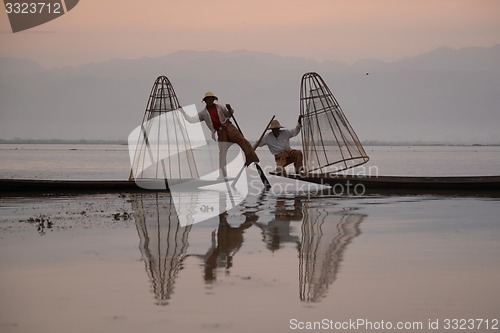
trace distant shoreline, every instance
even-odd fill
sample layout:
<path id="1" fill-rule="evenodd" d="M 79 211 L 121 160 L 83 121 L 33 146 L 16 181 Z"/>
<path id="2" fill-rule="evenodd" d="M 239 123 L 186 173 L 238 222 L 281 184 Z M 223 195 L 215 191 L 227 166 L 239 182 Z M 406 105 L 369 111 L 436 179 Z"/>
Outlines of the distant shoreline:
<path id="1" fill-rule="evenodd" d="M 14 139 L 0 139 L 0 144 L 107 144 L 126 145 L 129 143 L 124 140 L 113 140 L 91 139 L 24 139 L 16 138 Z"/>
<path id="2" fill-rule="evenodd" d="M 0 144 L 83 144 L 96 145 L 100 144 L 105 145 L 126 145 L 129 143 L 124 140 L 115 140 L 93 139 L 26 139 L 16 138 L 14 139 L 0 139 Z M 370 140 L 362 141 L 363 146 L 500 146 L 500 143 L 464 143 L 436 142 L 423 142 L 419 141 L 397 142 L 384 141 Z M 301 145 L 300 141 L 290 141 L 291 145 L 296 146 Z M 250 140 L 250 142 L 254 142 L 257 140 Z"/>

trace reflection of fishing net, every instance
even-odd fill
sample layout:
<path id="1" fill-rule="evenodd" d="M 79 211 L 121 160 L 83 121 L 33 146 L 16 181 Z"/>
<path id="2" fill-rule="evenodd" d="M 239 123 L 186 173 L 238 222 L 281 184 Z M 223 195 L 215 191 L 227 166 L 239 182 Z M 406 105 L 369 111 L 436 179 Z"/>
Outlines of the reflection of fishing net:
<path id="1" fill-rule="evenodd" d="M 335 280 L 343 259 L 345 250 L 355 237 L 361 233 L 360 225 L 366 215 L 357 213 L 339 212 L 334 213 L 319 209 L 315 207 L 304 210 L 304 219 L 302 223 L 302 232 L 299 256 L 299 292 L 300 300 L 304 302 L 318 302 L 325 296 L 329 287 Z"/>
<path id="2" fill-rule="evenodd" d="M 166 76 L 159 76 L 153 85 L 144 115 L 141 127 L 137 131 L 133 144 L 136 144 L 132 164 L 130 179 L 138 180 L 145 179 L 187 179 L 198 178 L 198 172 L 192 150 L 194 145 L 203 143 L 193 143 L 187 133 L 187 123 L 182 114 L 178 111 L 181 107 L 172 85 Z"/>
<path id="3" fill-rule="evenodd" d="M 340 106 L 322 78 L 316 73 L 306 73 L 302 78 L 300 100 L 300 112 L 303 117 L 302 141 L 304 158 L 304 166 L 308 172 L 322 174 L 341 171 L 366 163 L 369 159 L 356 134 L 350 125 Z"/>
<path id="4" fill-rule="evenodd" d="M 180 270 L 182 269 L 182 263 L 185 257 L 188 246 L 188 237 L 191 227 L 190 225 L 182 229 L 179 223 L 175 209 L 171 198 L 157 197 L 161 195 L 171 196 L 168 194 L 156 194 L 139 194 L 132 197 L 132 206 L 134 210 L 134 217 L 140 240 L 140 249 L 151 284 L 151 290 L 156 300 L 156 304 L 161 305 L 167 305 L 174 289 L 174 285 Z M 165 205 L 165 200 L 171 201 Z"/>

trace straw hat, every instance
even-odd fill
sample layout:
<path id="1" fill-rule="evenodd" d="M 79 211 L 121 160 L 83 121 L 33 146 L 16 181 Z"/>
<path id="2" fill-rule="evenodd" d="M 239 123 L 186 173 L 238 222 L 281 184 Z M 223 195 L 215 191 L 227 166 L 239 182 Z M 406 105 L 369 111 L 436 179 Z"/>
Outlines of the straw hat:
<path id="1" fill-rule="evenodd" d="M 208 97 L 214 97 L 215 100 L 218 100 L 218 98 L 213 92 L 209 91 L 207 93 L 206 91 L 204 98 L 203 97 L 202 101 L 206 101 L 204 100 Z"/>
<path id="2" fill-rule="evenodd" d="M 278 120 L 274 119 L 271 123 L 268 129 L 269 130 L 275 129 L 277 128 L 280 129 L 278 128 L 283 128 L 285 127 L 281 125 Z"/>

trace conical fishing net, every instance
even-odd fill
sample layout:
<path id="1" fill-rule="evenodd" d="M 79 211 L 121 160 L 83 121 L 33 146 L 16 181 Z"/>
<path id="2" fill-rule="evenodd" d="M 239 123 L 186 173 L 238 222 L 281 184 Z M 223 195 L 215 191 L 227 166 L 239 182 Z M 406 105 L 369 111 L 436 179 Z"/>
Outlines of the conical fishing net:
<path id="1" fill-rule="evenodd" d="M 132 138 L 136 143 L 132 164 L 130 179 L 138 180 L 161 179 L 189 179 L 198 178 L 198 173 L 192 149 L 204 143 L 203 138 L 203 133 L 200 134 L 200 142 L 193 142 L 193 134 L 188 136 L 188 125 L 180 110 L 181 106 L 178 100 L 172 85 L 166 76 L 159 76 L 153 84 L 141 126 L 129 136 L 129 146 Z"/>
<path id="2" fill-rule="evenodd" d="M 302 140 L 304 159 L 304 167 L 308 173 L 317 174 L 333 173 L 348 169 L 366 163 L 369 159 L 356 134 L 349 123 L 337 101 L 322 78 L 316 73 L 307 73 L 302 77 L 300 99 L 300 112 L 303 117 Z"/>

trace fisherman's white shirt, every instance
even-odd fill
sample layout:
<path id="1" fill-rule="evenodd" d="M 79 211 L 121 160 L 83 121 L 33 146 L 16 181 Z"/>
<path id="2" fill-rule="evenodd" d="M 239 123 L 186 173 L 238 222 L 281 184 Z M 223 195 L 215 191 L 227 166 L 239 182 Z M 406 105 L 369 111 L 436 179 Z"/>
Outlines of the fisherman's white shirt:
<path id="1" fill-rule="evenodd" d="M 278 137 L 275 137 L 271 131 L 264 136 L 259 144 L 259 148 L 260 147 L 267 145 L 272 155 L 276 155 L 283 152 L 291 149 L 290 144 L 290 138 L 295 137 L 299 133 L 302 126 L 298 122 L 297 125 L 294 129 L 281 129 Z"/>

